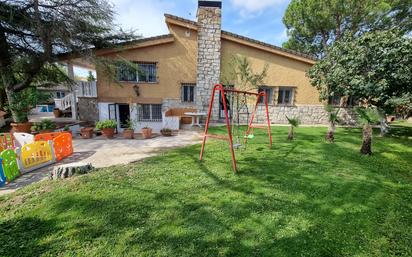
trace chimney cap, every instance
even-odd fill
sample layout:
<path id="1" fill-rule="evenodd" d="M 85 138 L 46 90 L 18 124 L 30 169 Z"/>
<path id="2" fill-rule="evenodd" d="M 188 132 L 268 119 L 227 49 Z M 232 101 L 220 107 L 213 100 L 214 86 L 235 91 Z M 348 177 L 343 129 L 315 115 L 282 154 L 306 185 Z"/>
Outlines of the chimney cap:
<path id="1" fill-rule="evenodd" d="M 214 7 L 221 8 L 222 6 L 222 1 L 216 0 L 199 0 L 198 3 L 198 7 Z"/>

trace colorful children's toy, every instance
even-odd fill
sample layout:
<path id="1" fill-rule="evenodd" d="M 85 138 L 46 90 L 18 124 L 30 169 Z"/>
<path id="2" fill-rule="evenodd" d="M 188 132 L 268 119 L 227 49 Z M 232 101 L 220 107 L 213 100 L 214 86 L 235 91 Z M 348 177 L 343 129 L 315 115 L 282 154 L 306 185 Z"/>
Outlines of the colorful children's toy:
<path id="1" fill-rule="evenodd" d="M 53 142 L 53 148 L 55 156 L 57 161 L 59 161 L 66 157 L 70 156 L 73 152 L 72 140 L 72 136 L 70 133 L 66 132 L 54 132 L 52 133 L 47 133 L 39 134 L 34 137 L 35 141 L 43 141 L 52 140 Z"/>
<path id="2" fill-rule="evenodd" d="M 26 133 L 13 133 L 13 134 L 15 141 L 15 146 L 17 147 L 21 147 L 26 144 L 30 144 L 30 143 L 34 142 L 34 136 L 30 134 Z"/>
<path id="3" fill-rule="evenodd" d="M 13 180 L 20 175 L 19 167 L 18 166 L 17 161 L 17 157 L 15 151 L 12 149 L 8 149 L 6 150 L 5 150 L 0 153 L 0 157 L 2 160 L 2 169 L 8 183 L 9 182 Z"/>
<path id="4" fill-rule="evenodd" d="M 69 156 L 73 153 L 72 135 L 68 132 L 54 132 L 50 133 L 45 133 L 34 136 L 26 133 L 0 134 L 0 158 L 1 162 L 0 169 L 0 186 L 12 181 L 22 173 L 24 173 L 46 166 L 61 160 Z"/>
<path id="5" fill-rule="evenodd" d="M 7 181 L 3 171 L 2 165 L 0 165 L 0 186 L 3 186 Z M 0 162 L 2 162 L 2 160 L 0 157 Z"/>
<path id="6" fill-rule="evenodd" d="M 0 153 L 3 150 L 11 148 L 14 148 L 14 139 L 13 134 L 9 133 L 0 133 Z"/>

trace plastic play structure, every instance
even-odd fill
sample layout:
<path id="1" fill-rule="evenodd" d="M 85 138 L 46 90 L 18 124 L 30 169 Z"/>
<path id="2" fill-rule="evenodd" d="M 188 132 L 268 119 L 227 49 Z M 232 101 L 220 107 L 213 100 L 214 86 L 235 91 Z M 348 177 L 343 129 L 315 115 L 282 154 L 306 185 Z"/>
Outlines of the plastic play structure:
<path id="1" fill-rule="evenodd" d="M 203 157 L 205 145 L 208 138 L 211 138 L 229 141 L 230 152 L 232 160 L 233 172 L 236 173 L 237 171 L 235 152 L 234 150 L 242 146 L 241 139 L 243 139 L 243 145 L 246 146 L 248 140 L 254 137 L 253 132 L 255 128 L 267 129 L 270 147 L 272 146 L 272 139 L 270 127 L 270 121 L 268 107 L 268 98 L 266 92 L 253 92 L 237 90 L 233 88 L 226 88 L 220 84 L 216 84 L 213 88 L 208 110 L 203 139 L 199 160 L 201 161 Z M 220 93 L 220 104 L 223 108 L 223 112 L 227 130 L 227 135 L 223 135 L 209 134 L 208 131 L 214 104 L 216 93 Z M 267 124 L 260 124 L 254 123 L 255 117 L 257 120 L 257 112 L 261 99 L 263 99 L 263 103 L 265 110 Z M 246 119 L 245 119 L 248 126 L 246 131 L 243 135 L 240 133 L 241 117 L 243 115 L 247 115 Z M 248 101 L 247 97 L 255 98 L 253 102 L 252 112 L 250 114 L 248 105 L 250 101 Z M 233 143 L 233 135 L 235 135 L 235 143 Z M 237 130 L 233 130 L 236 126 Z"/>
<path id="2" fill-rule="evenodd" d="M 0 186 L 12 181 L 17 177 L 23 174 L 51 164 L 61 160 L 69 156 L 73 153 L 72 134 L 67 132 L 55 132 L 49 133 L 38 134 L 35 136 L 25 133 L 8 133 L 0 134 L 0 159 L 1 163 L 0 168 Z"/>

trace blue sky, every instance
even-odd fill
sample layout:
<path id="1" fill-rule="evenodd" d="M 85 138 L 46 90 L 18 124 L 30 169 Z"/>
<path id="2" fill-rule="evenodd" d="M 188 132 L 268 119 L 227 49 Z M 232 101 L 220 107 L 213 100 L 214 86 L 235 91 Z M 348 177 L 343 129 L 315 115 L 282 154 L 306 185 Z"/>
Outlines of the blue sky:
<path id="1" fill-rule="evenodd" d="M 281 46 L 283 42 L 287 40 L 286 29 L 282 22 L 282 18 L 290 0 L 223 0 L 222 15 L 222 29 L 269 43 Z M 197 0 L 110 0 L 116 13 L 115 19 L 115 23 L 127 30 L 132 29 L 144 37 L 159 35 L 168 33 L 167 27 L 164 21 L 164 13 L 168 13 L 192 20 L 196 20 Z M 76 73 L 80 75 L 87 75 L 87 71 L 78 70 Z"/>
<path id="2" fill-rule="evenodd" d="M 282 18 L 286 8 L 291 0 L 223 0 L 222 15 L 222 29 L 280 46 L 286 39 L 286 32 L 285 27 L 282 22 Z M 113 3 L 116 14 L 116 23 L 127 29 L 136 29 L 138 34 L 139 33 L 146 37 L 167 33 L 167 28 L 164 22 L 164 13 L 169 13 L 189 19 L 196 20 L 197 0 L 109 0 Z"/>

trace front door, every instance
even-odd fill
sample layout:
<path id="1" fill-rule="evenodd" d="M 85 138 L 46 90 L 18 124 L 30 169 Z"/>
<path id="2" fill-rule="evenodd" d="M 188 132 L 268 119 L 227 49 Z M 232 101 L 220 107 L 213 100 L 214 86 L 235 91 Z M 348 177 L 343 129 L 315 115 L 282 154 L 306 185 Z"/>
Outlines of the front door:
<path id="1" fill-rule="evenodd" d="M 130 108 L 129 104 L 118 104 L 118 110 L 119 115 L 118 120 L 119 125 L 118 123 L 119 130 L 122 130 L 127 127 L 127 122 L 130 118 Z"/>

